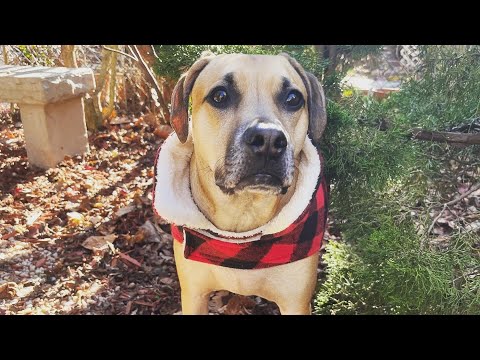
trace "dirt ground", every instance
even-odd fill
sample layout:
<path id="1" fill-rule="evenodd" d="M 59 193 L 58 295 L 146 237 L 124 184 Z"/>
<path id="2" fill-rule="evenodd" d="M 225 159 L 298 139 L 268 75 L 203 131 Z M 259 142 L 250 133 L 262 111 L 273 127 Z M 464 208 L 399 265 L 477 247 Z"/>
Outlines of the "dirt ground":
<path id="1" fill-rule="evenodd" d="M 154 216 L 151 205 L 154 157 L 164 135 L 144 119 L 115 119 L 120 123 L 90 136 L 90 152 L 86 155 L 67 158 L 55 168 L 45 170 L 29 167 L 21 122 L 11 118 L 8 110 L 2 109 L 0 122 L 0 314 L 179 314 L 181 310 L 179 285 L 172 252 L 172 239 L 167 226 Z M 258 297 L 239 297 L 223 291 L 212 294 L 210 304 L 211 314 L 279 314 L 277 306 Z"/>

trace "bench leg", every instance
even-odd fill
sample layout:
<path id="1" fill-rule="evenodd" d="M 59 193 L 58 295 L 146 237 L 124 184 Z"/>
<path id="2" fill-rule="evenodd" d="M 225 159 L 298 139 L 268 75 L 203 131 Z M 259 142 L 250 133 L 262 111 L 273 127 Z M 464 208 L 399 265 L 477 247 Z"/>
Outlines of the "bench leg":
<path id="1" fill-rule="evenodd" d="M 63 160 L 65 155 L 71 155 L 82 154 L 88 151 L 88 141 L 85 122 L 85 118 L 83 100 L 80 96 L 72 99 L 60 102 L 41 105 L 19 104 L 25 137 L 27 153 L 30 164 L 43 168 L 55 167 L 57 163 Z"/>

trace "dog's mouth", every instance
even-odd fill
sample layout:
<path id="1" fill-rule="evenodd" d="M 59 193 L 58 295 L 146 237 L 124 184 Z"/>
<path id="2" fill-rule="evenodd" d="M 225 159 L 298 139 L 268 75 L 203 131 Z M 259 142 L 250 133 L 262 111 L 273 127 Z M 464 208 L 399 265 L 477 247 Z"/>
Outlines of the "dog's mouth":
<path id="1" fill-rule="evenodd" d="M 244 177 L 240 179 L 240 180 L 234 187 L 228 188 L 217 183 L 217 184 L 224 193 L 231 194 L 244 190 L 248 190 L 252 191 L 268 193 L 273 194 L 285 194 L 290 186 L 284 186 L 284 182 L 276 175 L 268 173 L 261 172 L 259 173 L 251 174 Z"/>

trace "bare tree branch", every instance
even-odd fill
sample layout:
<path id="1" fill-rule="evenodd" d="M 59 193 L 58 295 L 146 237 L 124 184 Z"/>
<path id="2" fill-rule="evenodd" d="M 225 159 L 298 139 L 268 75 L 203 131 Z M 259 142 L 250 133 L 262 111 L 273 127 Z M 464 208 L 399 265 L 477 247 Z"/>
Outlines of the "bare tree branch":
<path id="1" fill-rule="evenodd" d="M 429 228 L 428 227 L 427 236 L 432 231 L 434 226 L 438 220 L 443 214 L 446 209 L 450 206 L 452 206 L 456 204 L 466 197 L 470 195 L 472 193 L 480 189 L 480 183 L 477 183 L 477 184 L 473 186 L 466 192 L 453 200 L 450 201 L 444 204 L 442 209 L 440 212 L 433 221 Z M 422 241 L 421 248 L 423 248 L 423 243 Z"/>
<path id="2" fill-rule="evenodd" d="M 136 53 L 132 52 L 134 54 L 133 56 L 120 50 L 109 47 L 105 46 L 107 45 L 102 45 L 102 48 L 106 49 L 106 50 L 120 54 L 130 58 L 134 60 L 135 61 L 139 61 L 139 60 L 135 55 L 135 54 Z M 129 49 L 131 48 L 128 45 Z"/>
<path id="3" fill-rule="evenodd" d="M 158 60 L 159 58 L 155 50 L 153 45 L 150 45 L 152 49 L 154 55 Z"/>
<path id="4" fill-rule="evenodd" d="M 135 54 L 150 77 L 156 89 L 158 96 L 159 94 L 158 99 L 160 103 L 160 106 L 168 112 L 168 108 L 164 101 L 162 95 L 161 97 L 162 92 L 160 87 L 155 76 L 141 55 L 136 45 L 133 45 L 133 49 L 129 44 L 128 46 L 134 55 Z"/>

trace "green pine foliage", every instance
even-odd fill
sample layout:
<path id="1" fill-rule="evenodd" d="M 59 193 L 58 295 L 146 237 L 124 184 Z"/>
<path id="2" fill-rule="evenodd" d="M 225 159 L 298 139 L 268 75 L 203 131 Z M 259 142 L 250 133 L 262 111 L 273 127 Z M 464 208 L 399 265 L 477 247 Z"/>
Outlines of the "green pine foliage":
<path id="1" fill-rule="evenodd" d="M 418 79 L 411 79 L 399 93 L 382 102 L 355 95 L 336 101 L 329 101 L 328 108 L 329 125 L 324 141 L 324 150 L 327 155 L 327 174 L 332 178 L 331 209 L 342 233 L 342 242 L 329 242 L 326 253 L 327 273 L 319 287 L 314 310 L 319 314 L 478 314 L 480 310 L 480 277 L 477 273 L 479 261 L 477 248 L 480 244 L 480 234 L 456 229 L 451 236 L 449 246 L 442 249 L 420 245 L 430 242 L 425 230 L 432 222 L 425 199 L 435 193 L 439 204 L 443 203 L 437 190 L 437 180 L 442 172 L 452 171 L 446 165 L 451 158 L 480 159 L 480 149 L 476 145 L 464 149 L 442 144 L 411 140 L 409 134 L 414 126 L 443 132 L 452 126 L 462 124 L 480 115 L 480 65 L 477 48 L 460 53 L 451 48 L 425 47 L 424 51 L 424 66 Z"/>

